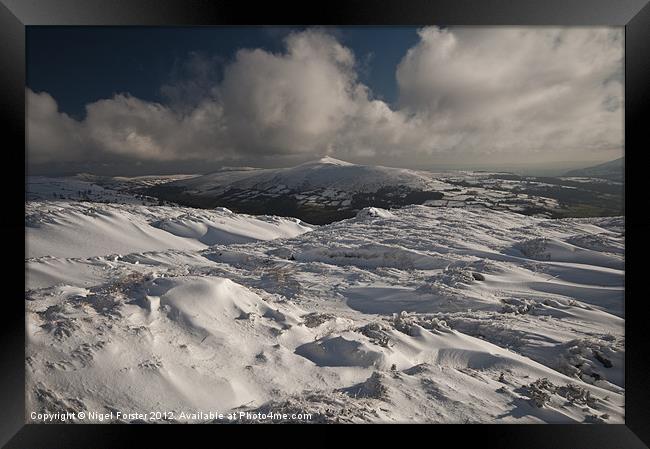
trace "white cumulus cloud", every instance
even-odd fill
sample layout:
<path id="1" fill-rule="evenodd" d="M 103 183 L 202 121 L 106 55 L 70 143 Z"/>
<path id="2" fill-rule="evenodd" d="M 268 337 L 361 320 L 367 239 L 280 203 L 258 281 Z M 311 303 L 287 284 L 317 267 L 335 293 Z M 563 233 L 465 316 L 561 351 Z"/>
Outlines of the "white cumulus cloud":
<path id="1" fill-rule="evenodd" d="M 144 161 L 213 161 L 237 159 L 253 160 L 275 156 L 306 158 L 327 155 L 353 160 L 380 163 L 388 161 L 413 166 L 430 161 L 503 161 L 516 157 L 532 161 L 613 159 L 622 155 L 623 129 L 623 36 L 620 29 L 598 28 L 425 28 L 418 30 L 419 42 L 407 51 L 395 70 L 399 99 L 395 106 L 375 98 L 370 89 L 358 80 L 359 65 L 353 52 L 325 30 L 308 30 L 285 37 L 285 50 L 278 54 L 259 49 L 241 49 L 225 67 L 220 81 L 212 81 L 210 64 L 193 54 L 192 63 L 202 78 L 161 86 L 170 101 L 164 105 L 122 94 L 88 104 L 84 120 L 76 120 L 57 110 L 56 102 L 48 93 L 27 91 L 28 157 L 30 162 L 130 159 Z"/>

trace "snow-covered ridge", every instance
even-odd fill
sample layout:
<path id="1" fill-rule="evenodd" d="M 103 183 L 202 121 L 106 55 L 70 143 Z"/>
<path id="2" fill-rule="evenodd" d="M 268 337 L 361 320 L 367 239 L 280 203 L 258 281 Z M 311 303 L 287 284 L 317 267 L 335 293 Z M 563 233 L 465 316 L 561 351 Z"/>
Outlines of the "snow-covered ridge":
<path id="1" fill-rule="evenodd" d="M 393 207 L 409 204 L 420 204 L 428 200 L 439 199 L 443 196 L 440 190 L 453 188 L 449 184 L 436 180 L 432 173 L 406 169 L 352 164 L 329 157 L 325 157 L 318 160 L 304 163 L 290 168 L 233 171 L 220 171 L 195 178 L 173 181 L 147 190 L 148 195 L 185 205 L 210 208 L 220 204 L 239 212 L 254 214 L 289 214 L 313 224 L 324 224 L 355 216 L 358 210 L 368 206 Z"/>
<path id="2" fill-rule="evenodd" d="M 301 165 L 322 165 L 329 164 L 327 165 L 346 166 L 351 166 L 356 165 L 351 163 L 334 158 L 326 156 L 314 161 L 310 161 Z"/>
<path id="3" fill-rule="evenodd" d="M 429 190 L 441 187 L 442 183 L 437 182 L 430 173 L 413 170 L 378 166 L 357 165 L 329 157 L 325 157 L 318 160 L 307 162 L 291 168 L 269 169 L 250 171 L 233 172 L 232 176 L 224 177 L 222 171 L 187 180 L 181 180 L 170 183 L 168 187 L 183 187 L 198 193 L 218 190 L 222 188 L 265 190 L 270 187 L 305 190 L 309 188 L 320 189 L 330 188 L 350 192 L 371 192 L 385 186 L 408 186 L 414 188 Z"/>
<path id="4" fill-rule="evenodd" d="M 261 240 L 294 237 L 310 230 L 314 227 L 294 218 L 266 216 L 250 216 L 235 214 L 224 208 L 213 210 L 129 204 L 108 204 L 64 201 L 50 202 L 33 201 L 26 204 L 26 224 L 27 258 L 50 256 L 66 258 L 75 257 L 88 257 L 172 249 L 199 250 L 215 244 L 246 243 Z"/>
<path id="5" fill-rule="evenodd" d="M 258 214 L 292 215 L 312 224 L 326 224 L 353 217 L 363 208 L 370 207 L 391 208 L 414 204 L 425 204 L 436 207 L 484 208 L 513 211 L 522 214 L 556 218 L 590 216 L 619 215 L 623 213 L 622 184 L 604 179 L 535 177 L 496 172 L 434 172 L 397 168 L 354 164 L 328 157 L 287 168 L 220 171 L 189 179 L 182 179 L 152 186 L 144 192 L 156 198 L 189 206 L 210 208 L 220 205 L 238 212 Z"/>

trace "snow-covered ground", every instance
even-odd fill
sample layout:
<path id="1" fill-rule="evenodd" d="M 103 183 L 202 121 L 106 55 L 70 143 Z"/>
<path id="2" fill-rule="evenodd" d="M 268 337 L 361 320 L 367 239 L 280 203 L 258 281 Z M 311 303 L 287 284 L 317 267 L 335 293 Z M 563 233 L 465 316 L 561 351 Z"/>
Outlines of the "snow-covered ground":
<path id="1" fill-rule="evenodd" d="M 73 199 L 83 186 L 69 186 L 71 197 L 54 196 L 41 182 L 41 195 L 26 203 L 27 409 L 39 412 L 167 412 L 166 421 L 207 421 L 188 414 L 206 412 L 310 413 L 315 422 L 487 422 L 520 423 L 593 422 L 622 423 L 624 419 L 624 221 L 622 217 L 552 220 L 487 209 L 413 206 L 390 210 L 364 208 L 355 218 L 317 227 L 293 218 L 239 215 L 226 209 L 208 210 L 153 205 L 139 200 L 102 203 Z"/>

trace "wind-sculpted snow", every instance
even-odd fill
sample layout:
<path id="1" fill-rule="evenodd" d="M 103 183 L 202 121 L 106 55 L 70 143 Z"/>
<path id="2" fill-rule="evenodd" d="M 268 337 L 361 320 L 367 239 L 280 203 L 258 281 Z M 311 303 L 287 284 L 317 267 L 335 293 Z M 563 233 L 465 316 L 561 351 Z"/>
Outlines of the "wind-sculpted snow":
<path id="1" fill-rule="evenodd" d="M 239 215 L 226 210 L 204 210 L 176 207 L 58 201 L 27 202 L 27 408 L 39 411 L 133 411 L 166 410 L 176 413 L 169 421 L 194 421 L 179 414 L 184 411 L 311 413 L 310 422 L 594 422 L 623 423 L 624 412 L 624 223 L 622 218 L 544 219 L 504 211 L 417 206 L 394 209 L 365 208 L 354 218 L 318 227 L 290 218 Z"/>
<path id="2" fill-rule="evenodd" d="M 312 227 L 296 219 L 264 216 L 251 217 L 233 214 L 226 209 L 208 211 L 184 208 L 119 204 L 104 204 L 84 202 L 59 201 L 55 202 L 27 202 L 26 219 L 27 256 L 31 258 L 44 256 L 67 257 L 81 257 L 104 256 L 117 253 L 123 254 L 165 249 L 178 249 L 197 250 L 213 244 L 251 242 L 282 237 L 291 237 L 309 231 Z"/>

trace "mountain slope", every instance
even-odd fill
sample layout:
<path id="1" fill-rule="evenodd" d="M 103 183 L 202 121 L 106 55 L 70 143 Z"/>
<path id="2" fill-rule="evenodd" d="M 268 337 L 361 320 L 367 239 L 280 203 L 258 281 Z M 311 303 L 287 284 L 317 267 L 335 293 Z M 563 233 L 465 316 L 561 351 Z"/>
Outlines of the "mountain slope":
<path id="1" fill-rule="evenodd" d="M 68 258 L 105 256 L 138 252 L 169 250 L 199 250 L 215 244 L 246 243 L 261 240 L 294 237 L 301 233 L 310 231 L 312 227 L 294 218 L 266 216 L 248 216 L 236 214 L 224 208 L 217 210 L 203 210 L 131 204 L 107 204 L 100 207 L 98 203 L 66 201 L 29 201 L 26 205 L 26 254 L 29 259 L 47 256 Z"/>
<path id="2" fill-rule="evenodd" d="M 585 177 L 602 178 L 611 180 L 622 181 L 624 174 L 624 158 L 620 158 L 618 159 L 601 164 L 580 169 L 572 170 L 566 173 L 565 176 L 570 177 Z"/>
<path id="3" fill-rule="evenodd" d="M 427 200 L 442 199 L 441 191 L 452 187 L 435 179 L 431 173 L 405 169 L 353 164 L 328 157 L 315 161 L 309 162 L 290 168 L 274 169 L 240 170 L 230 169 L 190 179 L 184 179 L 153 187 L 145 192 L 159 198 L 197 207 L 208 207 L 225 206 L 237 212 L 287 215 L 294 216 L 311 223 L 322 224 L 354 216 L 358 210 L 368 206 L 389 207 L 411 204 L 420 204 Z"/>
<path id="4" fill-rule="evenodd" d="M 276 187 L 275 192 L 291 189 L 305 191 L 311 189 L 336 189 L 352 193 L 377 191 L 380 187 L 404 185 L 423 190 L 438 188 L 445 184 L 432 178 L 431 173 L 412 170 L 379 166 L 358 165 L 328 157 L 305 163 L 290 168 L 272 169 L 234 170 L 222 171 L 187 180 L 180 180 L 168 184 L 168 186 L 181 186 L 197 194 L 204 194 L 209 191 L 216 193 L 228 188 L 265 190 Z"/>

